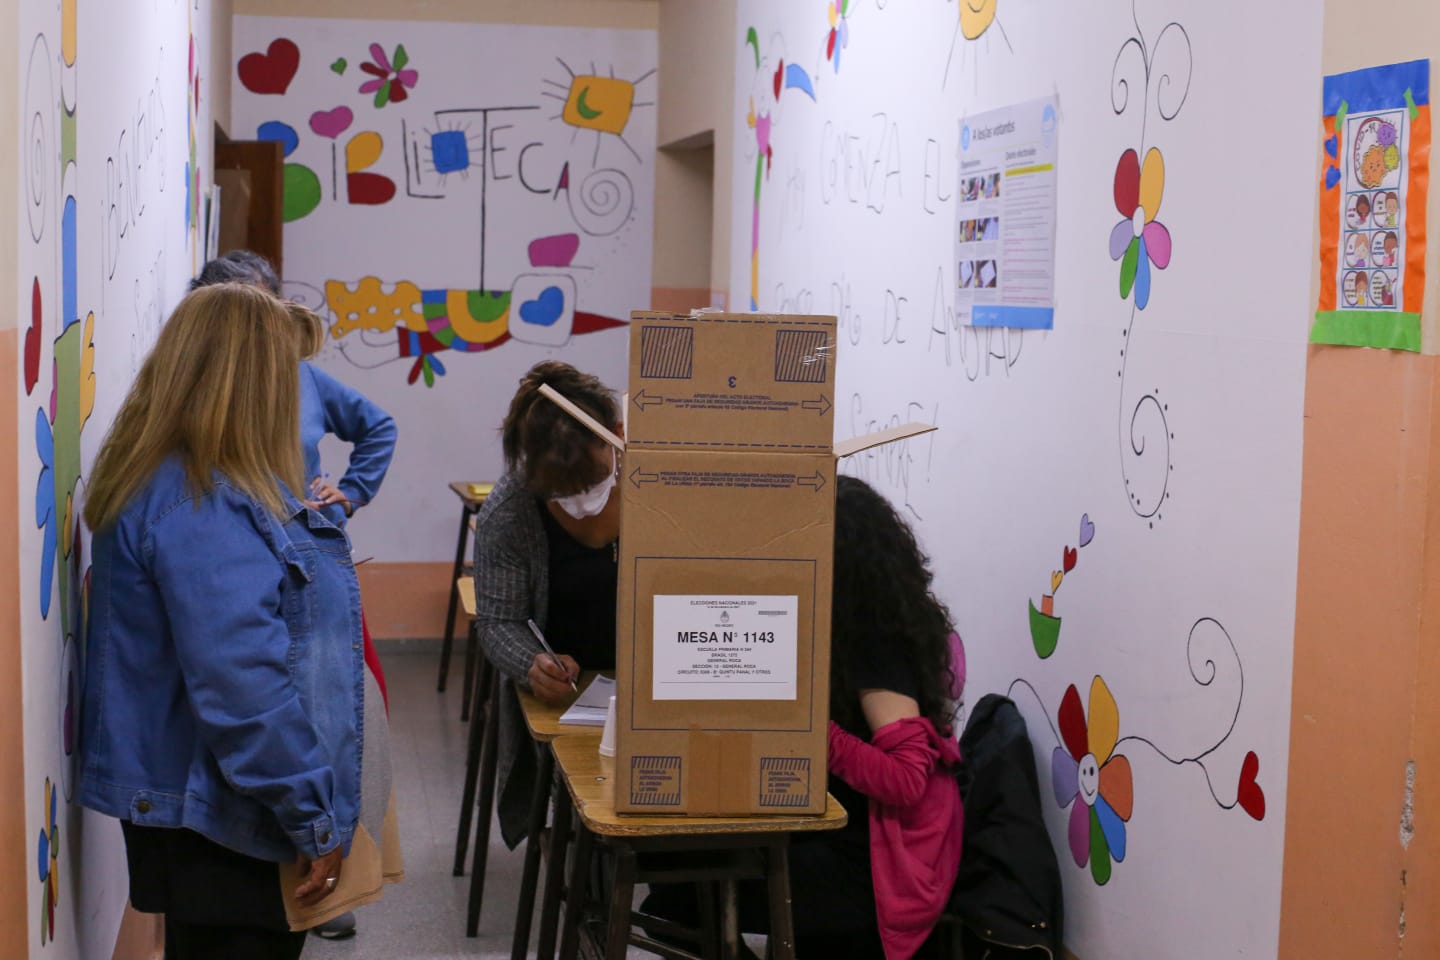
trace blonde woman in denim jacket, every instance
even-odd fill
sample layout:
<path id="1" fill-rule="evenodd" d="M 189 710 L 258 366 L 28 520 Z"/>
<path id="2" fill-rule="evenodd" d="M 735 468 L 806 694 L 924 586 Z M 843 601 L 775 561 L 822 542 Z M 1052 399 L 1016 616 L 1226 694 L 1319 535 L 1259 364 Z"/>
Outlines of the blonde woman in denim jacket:
<path id="1" fill-rule="evenodd" d="M 82 718 L 80 802 L 123 821 L 133 906 L 167 915 L 167 958 L 294 958 L 304 949 L 304 934 L 289 931 L 278 863 L 297 863 L 300 877 L 290 892 L 301 908 L 315 908 L 335 890 L 353 840 L 361 829 L 380 835 L 361 810 L 362 762 L 368 787 L 387 750 L 364 751 L 367 676 L 362 656 L 359 591 L 345 534 L 295 496 L 304 490 L 298 426 L 298 346 L 286 308 L 265 292 L 227 283 L 188 295 L 165 326 L 102 446 L 90 478 L 86 517 L 95 537 Z"/>

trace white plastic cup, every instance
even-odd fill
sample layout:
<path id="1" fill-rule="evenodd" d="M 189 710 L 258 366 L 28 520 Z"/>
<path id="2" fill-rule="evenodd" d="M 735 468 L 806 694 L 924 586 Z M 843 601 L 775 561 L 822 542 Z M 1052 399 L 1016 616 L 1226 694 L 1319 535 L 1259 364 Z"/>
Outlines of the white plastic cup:
<path id="1" fill-rule="evenodd" d="M 608 757 L 613 757 L 615 753 L 616 701 L 616 697 L 612 695 L 609 699 L 607 710 L 607 715 L 599 747 L 599 754 Z"/>

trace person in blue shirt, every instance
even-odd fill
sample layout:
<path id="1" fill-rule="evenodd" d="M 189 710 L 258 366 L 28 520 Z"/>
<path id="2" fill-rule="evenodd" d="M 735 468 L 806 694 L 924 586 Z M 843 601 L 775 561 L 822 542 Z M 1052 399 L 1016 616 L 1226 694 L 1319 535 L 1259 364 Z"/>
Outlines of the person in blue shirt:
<path id="1" fill-rule="evenodd" d="M 300 431 L 305 474 L 310 496 L 306 502 L 342 529 L 358 507 L 368 504 L 378 492 L 393 455 L 398 433 L 393 418 L 361 393 L 307 362 L 323 347 L 324 333 L 317 316 L 308 314 L 316 326 L 304 334 L 310 345 L 301 349 L 300 376 Z M 244 249 L 229 252 L 206 263 L 190 286 L 192 291 L 215 283 L 242 283 L 262 288 L 280 298 L 281 281 L 266 257 Z M 319 443 L 327 433 L 353 445 L 346 471 L 336 485 L 322 472 Z M 347 913 L 313 931 L 325 939 L 344 939 L 356 933 L 354 915 Z M 383 670 L 362 615 L 366 661 L 377 680 L 383 697 L 387 696 Z M 309 313 L 302 308 L 291 312 L 298 319 Z"/>
<path id="2" fill-rule="evenodd" d="M 393 417 L 359 392 L 307 362 L 323 342 L 323 337 L 301 361 L 301 441 L 310 500 L 340 527 L 360 507 L 369 503 L 379 491 L 392 458 L 398 434 Z M 277 297 L 281 296 L 281 282 L 266 258 L 247 250 L 235 250 L 206 263 L 191 285 L 192 290 L 219 282 L 244 283 L 264 288 Z M 353 445 L 346 471 L 337 484 L 330 483 L 327 475 L 322 473 L 319 443 L 327 433 Z"/>
<path id="3" fill-rule="evenodd" d="M 359 588 L 345 533 L 295 496 L 305 488 L 297 427 L 301 392 L 294 322 L 284 306 L 264 291 L 227 283 L 190 294 L 177 308 L 148 356 L 101 447 L 88 481 L 85 519 L 93 532 L 91 590 L 82 701 L 80 803 L 122 821 L 133 906 L 167 916 L 167 960 L 299 957 L 306 935 L 290 931 L 278 864 L 294 863 L 301 878 L 289 892 L 302 908 L 317 909 L 336 887 L 353 841 L 365 830 L 378 837 L 388 790 L 362 804 L 361 785 L 389 768 L 388 750 L 366 708 L 368 680 L 363 659 Z"/>

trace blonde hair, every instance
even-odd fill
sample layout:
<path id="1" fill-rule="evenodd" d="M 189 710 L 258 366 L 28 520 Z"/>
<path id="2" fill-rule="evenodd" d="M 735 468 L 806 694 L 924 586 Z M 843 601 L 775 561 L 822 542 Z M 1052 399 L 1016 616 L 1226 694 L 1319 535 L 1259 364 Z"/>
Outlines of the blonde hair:
<path id="1" fill-rule="evenodd" d="M 323 347 L 326 335 L 324 322 L 318 314 L 303 305 L 288 300 L 283 303 L 296 329 L 295 334 L 297 340 L 300 360 L 309 360 L 316 356 Z"/>
<path id="2" fill-rule="evenodd" d="M 193 491 L 202 496 L 213 487 L 212 471 L 219 471 L 235 486 L 259 501 L 277 517 L 285 514 L 284 484 L 294 493 L 302 490 L 303 463 L 299 435 L 299 354 L 294 319 L 285 306 L 265 291 L 250 286 L 227 283 L 205 287 L 189 294 L 176 308 L 143 365 L 101 447 L 88 482 L 85 520 L 93 532 L 112 526 L 128 503 L 169 456 L 181 456 Z"/>

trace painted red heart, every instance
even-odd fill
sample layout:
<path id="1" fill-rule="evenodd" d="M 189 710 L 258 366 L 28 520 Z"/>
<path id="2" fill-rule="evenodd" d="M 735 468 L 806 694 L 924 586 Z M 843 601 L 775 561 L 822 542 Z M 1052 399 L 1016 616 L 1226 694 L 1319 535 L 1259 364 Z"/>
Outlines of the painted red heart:
<path id="1" fill-rule="evenodd" d="M 778 64 L 773 77 L 773 83 L 774 95 L 777 101 L 781 93 L 784 68 L 784 62 L 782 58 Z"/>
<path id="2" fill-rule="evenodd" d="M 266 53 L 253 52 L 240 59 L 238 66 L 238 74 L 244 86 L 253 93 L 283 95 L 297 72 L 300 60 L 300 48 L 292 41 L 285 38 L 278 38 L 270 44 Z"/>
<path id="3" fill-rule="evenodd" d="M 1066 547 L 1063 552 L 1063 572 L 1068 573 L 1075 568 L 1077 560 L 1077 552 L 1074 548 Z"/>
<path id="4" fill-rule="evenodd" d="M 1263 790 L 1256 781 L 1259 768 L 1258 756 L 1251 750 L 1245 756 L 1240 773 L 1237 795 L 1237 802 L 1253 819 L 1260 821 L 1265 818 L 1265 798 Z"/>
<path id="5" fill-rule="evenodd" d="M 43 324 L 43 309 L 41 289 L 38 277 L 33 280 L 32 293 L 32 321 L 30 327 L 26 330 L 24 340 L 24 365 L 25 389 L 27 396 L 31 393 L 38 382 Z"/>

